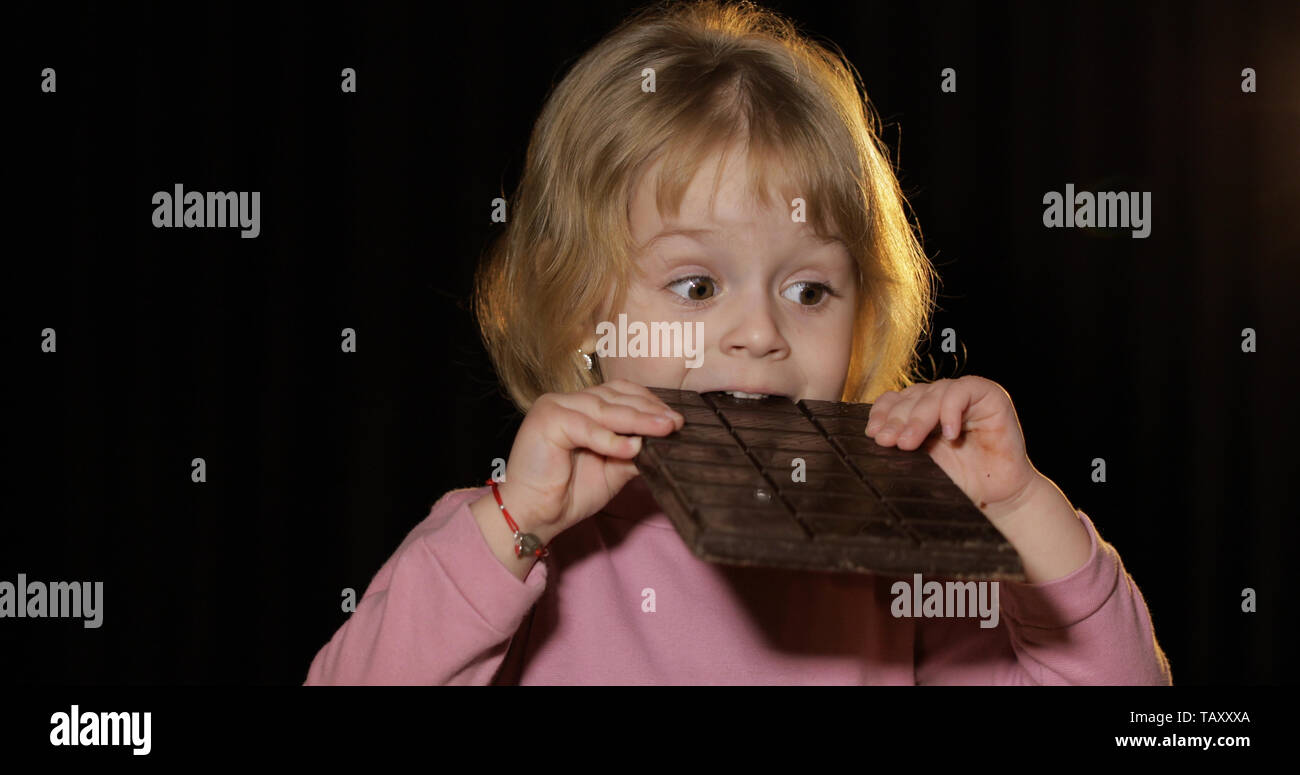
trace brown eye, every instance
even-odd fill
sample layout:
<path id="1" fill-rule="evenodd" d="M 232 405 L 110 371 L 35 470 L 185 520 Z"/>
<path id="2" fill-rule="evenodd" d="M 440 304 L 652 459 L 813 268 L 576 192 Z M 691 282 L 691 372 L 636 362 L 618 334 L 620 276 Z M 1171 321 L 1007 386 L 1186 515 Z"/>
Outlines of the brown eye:
<path id="1" fill-rule="evenodd" d="M 678 286 L 689 284 L 686 290 L 685 298 L 691 301 L 704 301 L 712 297 L 716 290 L 713 280 L 707 277 L 699 276 L 682 279 L 670 284 L 667 288 L 672 289 Z M 674 293 L 682 294 L 674 289 Z"/>
<path id="2" fill-rule="evenodd" d="M 828 287 L 820 283 L 804 282 L 794 284 L 789 290 L 797 291 L 797 298 L 791 298 L 792 301 L 796 301 L 805 306 L 815 306 L 819 305 L 823 302 L 828 291 Z M 786 298 L 790 298 L 787 294 Z"/>
<path id="3" fill-rule="evenodd" d="M 695 282 L 689 290 L 688 295 L 694 300 L 701 300 L 706 299 L 712 296 L 714 292 L 713 284 L 711 280 L 705 278 Z"/>

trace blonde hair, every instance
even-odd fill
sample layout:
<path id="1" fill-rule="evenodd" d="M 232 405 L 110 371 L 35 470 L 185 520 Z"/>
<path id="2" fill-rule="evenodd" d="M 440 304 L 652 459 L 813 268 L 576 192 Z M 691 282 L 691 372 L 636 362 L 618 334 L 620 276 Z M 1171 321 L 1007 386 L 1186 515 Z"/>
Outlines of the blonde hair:
<path id="1" fill-rule="evenodd" d="M 777 187 L 784 203 L 802 196 L 815 234 L 825 240 L 838 232 L 859 268 L 852 354 L 841 401 L 871 402 L 882 392 L 911 385 L 917 361 L 915 345 L 929 326 L 935 274 L 904 211 L 906 202 L 878 135 L 879 120 L 847 59 L 802 36 L 788 19 L 748 2 L 670 0 L 638 11 L 583 55 L 549 96 L 534 127 L 519 185 L 509 201 L 507 227 L 489 249 L 475 279 L 475 308 L 485 346 L 512 401 L 525 413 L 542 393 L 579 390 L 602 381 L 598 370 L 586 371 L 576 350 L 600 313 L 623 306 L 637 248 L 628 223 L 628 204 L 640 174 L 657 160 L 664 160 L 655 191 L 658 210 L 676 214 L 697 168 L 715 152 L 745 142 L 750 190 L 770 203 L 768 168 L 785 173 Z M 654 91 L 642 88 L 652 68 Z"/>

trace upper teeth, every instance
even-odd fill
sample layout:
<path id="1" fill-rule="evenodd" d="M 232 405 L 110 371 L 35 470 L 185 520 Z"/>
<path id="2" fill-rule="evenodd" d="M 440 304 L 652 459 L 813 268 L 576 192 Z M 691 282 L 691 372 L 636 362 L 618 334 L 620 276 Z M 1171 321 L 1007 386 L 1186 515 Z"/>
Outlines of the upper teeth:
<path id="1" fill-rule="evenodd" d="M 740 391 L 730 391 L 724 391 L 729 395 L 741 398 L 748 398 L 752 399 L 761 398 L 766 398 L 767 394 L 748 393 Z"/>

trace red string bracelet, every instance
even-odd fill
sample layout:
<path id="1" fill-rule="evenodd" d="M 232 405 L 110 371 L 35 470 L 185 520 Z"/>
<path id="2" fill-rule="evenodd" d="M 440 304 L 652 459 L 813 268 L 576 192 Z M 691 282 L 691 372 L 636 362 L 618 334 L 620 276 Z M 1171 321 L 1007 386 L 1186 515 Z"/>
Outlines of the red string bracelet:
<path id="1" fill-rule="evenodd" d="M 524 553 L 533 554 L 539 559 L 549 556 L 549 548 L 543 546 L 540 540 L 536 535 L 529 533 L 522 533 L 507 511 L 499 492 L 497 482 L 490 477 L 486 483 L 491 485 L 494 496 L 508 524 L 514 535 L 515 540 L 514 549 L 517 557 L 522 557 Z"/>

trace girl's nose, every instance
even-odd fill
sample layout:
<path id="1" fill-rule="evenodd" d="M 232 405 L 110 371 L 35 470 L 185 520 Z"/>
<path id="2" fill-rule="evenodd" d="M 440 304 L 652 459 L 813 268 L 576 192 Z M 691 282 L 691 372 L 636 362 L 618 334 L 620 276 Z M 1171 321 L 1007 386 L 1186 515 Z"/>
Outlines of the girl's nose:
<path id="1" fill-rule="evenodd" d="M 755 358 L 781 357 L 788 353 L 788 344 L 781 333 L 774 300 L 767 298 L 765 294 L 755 292 L 746 294 L 734 300 L 734 305 L 727 313 L 725 320 L 719 321 L 723 328 L 719 341 L 719 350 L 724 354 L 736 356 L 748 355 Z"/>

